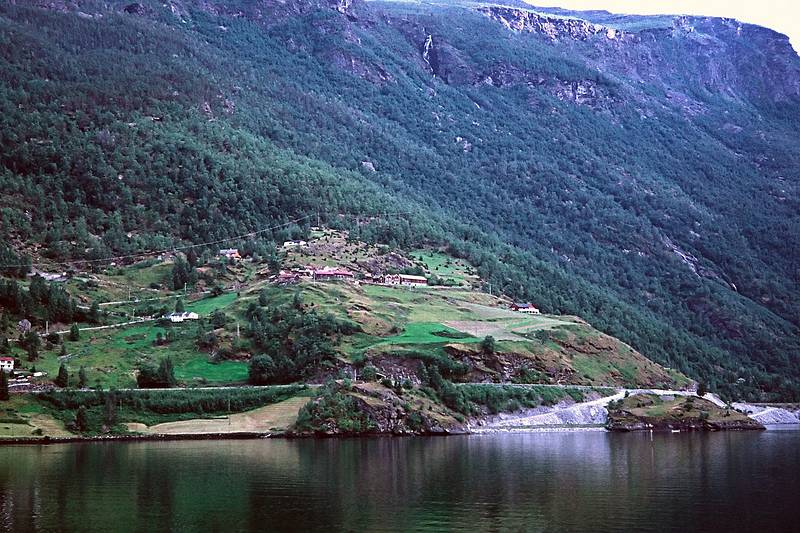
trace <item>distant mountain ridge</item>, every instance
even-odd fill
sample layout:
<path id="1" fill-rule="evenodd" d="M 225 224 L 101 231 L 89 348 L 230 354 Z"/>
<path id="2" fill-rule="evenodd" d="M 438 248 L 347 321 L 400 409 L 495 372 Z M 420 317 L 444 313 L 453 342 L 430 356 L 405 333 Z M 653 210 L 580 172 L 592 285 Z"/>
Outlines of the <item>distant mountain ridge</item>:
<path id="1" fill-rule="evenodd" d="M 55 261 L 224 237 L 318 211 L 322 221 L 360 232 L 359 238 L 407 246 L 435 243 L 469 259 L 492 288 L 535 303 L 547 311 L 578 314 L 651 357 L 720 389 L 755 398 L 800 395 L 800 152 L 795 134 L 800 123 L 800 60 L 785 35 L 727 19 L 692 17 L 631 17 L 459 2 L 414 4 L 398 2 L 169 0 L 165 1 L 38 0 L 0 5 L 3 130 L 2 184 L 8 192 L 0 205 L 0 237 L 14 248 Z M 369 216 L 389 210 L 409 213 L 400 223 Z M 268 237 L 303 236 L 305 224 Z"/>

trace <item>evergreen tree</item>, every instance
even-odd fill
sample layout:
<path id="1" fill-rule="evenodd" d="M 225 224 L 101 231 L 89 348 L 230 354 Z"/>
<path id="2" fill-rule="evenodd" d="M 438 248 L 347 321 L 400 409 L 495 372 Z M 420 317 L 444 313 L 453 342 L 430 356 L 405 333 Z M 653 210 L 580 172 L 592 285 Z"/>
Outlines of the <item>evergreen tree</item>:
<path id="1" fill-rule="evenodd" d="M 293 306 L 295 310 L 301 311 L 303 308 L 303 300 L 302 295 L 300 291 L 296 291 L 294 294 L 293 301 Z"/>
<path id="2" fill-rule="evenodd" d="M 30 344 L 27 348 L 27 359 L 29 362 L 33 362 L 39 359 L 38 344 Z"/>
<path id="3" fill-rule="evenodd" d="M 137 385 L 141 388 L 165 388 L 174 387 L 177 383 L 174 373 L 174 368 L 171 359 L 168 357 L 161 360 L 157 367 L 152 363 L 147 363 L 140 367 L 137 379 Z"/>
<path id="4" fill-rule="evenodd" d="M 93 301 L 90 308 L 88 316 L 89 321 L 96 324 L 100 322 L 101 314 L 99 304 L 95 301 Z"/>
<path id="5" fill-rule="evenodd" d="M 79 327 L 77 323 L 73 323 L 70 329 L 68 337 L 70 341 L 78 341 L 80 338 L 80 331 Z"/>
<path id="6" fill-rule="evenodd" d="M 0 370 L 0 401 L 7 401 L 9 398 L 9 390 L 8 373 L 4 371 Z"/>
<path id="7" fill-rule="evenodd" d="M 165 387 L 173 387 L 176 385 L 177 381 L 174 374 L 174 367 L 171 358 L 167 357 L 162 359 L 159 365 L 158 373 L 161 381 Z"/>
<path id="8" fill-rule="evenodd" d="M 228 318 L 226 314 L 220 309 L 216 309 L 212 314 L 210 319 L 212 326 L 216 329 L 222 328 L 226 325 Z"/>
<path id="9" fill-rule="evenodd" d="M 193 268 L 197 266 L 198 262 L 198 257 L 196 252 L 194 248 L 190 248 L 186 256 L 189 266 Z"/>
<path id="10" fill-rule="evenodd" d="M 85 406 L 81 405 L 78 409 L 76 413 L 75 420 L 74 424 L 76 429 L 80 432 L 85 432 L 88 427 L 88 420 L 87 411 Z"/>
<path id="11" fill-rule="evenodd" d="M 82 389 L 87 387 L 88 381 L 87 374 L 84 366 L 81 366 L 79 370 L 78 379 L 78 389 Z"/>
<path id="12" fill-rule="evenodd" d="M 496 342 L 493 336 L 487 335 L 481 342 L 481 347 L 482 351 L 486 354 L 494 354 L 496 347 Z"/>
<path id="13" fill-rule="evenodd" d="M 178 298 L 176 301 L 175 308 L 175 312 L 178 313 L 184 313 L 185 311 L 185 305 L 182 298 Z"/>
<path id="14" fill-rule="evenodd" d="M 65 363 L 61 363 L 60 368 L 59 366 L 58 374 L 54 382 L 58 386 L 62 388 L 68 387 L 69 383 L 69 374 L 67 369 Z"/>
<path id="15" fill-rule="evenodd" d="M 116 423 L 116 393 L 112 390 L 107 394 L 105 398 L 104 411 L 104 424 L 110 428 Z"/>

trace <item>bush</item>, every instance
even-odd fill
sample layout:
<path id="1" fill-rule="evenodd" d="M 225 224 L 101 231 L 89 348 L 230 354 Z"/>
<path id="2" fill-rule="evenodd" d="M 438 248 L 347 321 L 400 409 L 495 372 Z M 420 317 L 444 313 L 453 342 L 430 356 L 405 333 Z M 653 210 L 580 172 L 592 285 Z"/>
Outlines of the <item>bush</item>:
<path id="1" fill-rule="evenodd" d="M 368 364 L 361 372 L 361 379 L 365 381 L 375 381 L 377 378 L 377 368 Z"/>
<path id="2" fill-rule="evenodd" d="M 480 343 L 481 350 L 486 354 L 494 354 L 496 347 L 496 342 L 493 336 L 487 335 Z"/>

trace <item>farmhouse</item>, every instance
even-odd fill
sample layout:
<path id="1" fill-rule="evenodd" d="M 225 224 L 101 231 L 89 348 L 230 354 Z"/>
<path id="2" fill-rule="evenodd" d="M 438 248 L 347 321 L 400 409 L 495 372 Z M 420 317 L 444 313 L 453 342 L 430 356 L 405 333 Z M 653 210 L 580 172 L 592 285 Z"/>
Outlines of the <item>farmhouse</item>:
<path id="1" fill-rule="evenodd" d="M 540 314 L 540 310 L 530 303 L 514 303 L 511 305 L 511 309 L 522 313 L 535 314 Z"/>
<path id="2" fill-rule="evenodd" d="M 219 251 L 219 255 L 224 257 L 228 259 L 239 260 L 242 258 L 237 248 L 232 248 L 230 249 L 222 249 Z"/>
<path id="3" fill-rule="evenodd" d="M 351 280 L 355 277 L 353 273 L 343 268 L 329 268 L 327 267 L 320 270 L 315 270 L 313 274 L 314 280 L 319 281 L 346 280 Z"/>
<path id="4" fill-rule="evenodd" d="M 11 372 L 14 368 L 14 357 L 0 357 L 0 371 Z"/>
<path id="5" fill-rule="evenodd" d="M 384 279 L 385 284 L 390 285 L 397 285 L 415 287 L 421 287 L 428 286 L 428 280 L 423 276 L 398 274 L 396 275 L 387 275 Z"/>
<path id="6" fill-rule="evenodd" d="M 163 317 L 170 320 L 171 322 L 176 323 L 184 322 L 186 320 L 195 320 L 199 319 L 199 315 L 194 312 L 186 312 L 180 313 L 175 312 L 168 314 Z"/>
<path id="7" fill-rule="evenodd" d="M 281 270 L 275 280 L 276 283 L 281 284 L 295 284 L 299 282 L 300 278 L 300 274 L 292 271 Z"/>
<path id="8" fill-rule="evenodd" d="M 306 241 L 300 240 L 292 240 L 290 241 L 285 241 L 283 244 L 283 248 L 289 248 L 306 247 L 308 243 Z"/>

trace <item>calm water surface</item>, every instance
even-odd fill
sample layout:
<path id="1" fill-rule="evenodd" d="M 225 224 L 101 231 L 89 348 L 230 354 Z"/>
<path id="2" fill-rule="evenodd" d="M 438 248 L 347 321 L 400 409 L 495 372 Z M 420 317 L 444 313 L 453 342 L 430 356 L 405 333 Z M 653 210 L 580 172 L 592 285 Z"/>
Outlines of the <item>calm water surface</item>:
<path id="1" fill-rule="evenodd" d="M 388 438 L 329 440 L 276 440 L 95 444 L 0 448 L 0 531 L 377 531 L 382 530 L 551 531 L 800 531 L 800 430 L 741 433 L 665 434 L 550 433 L 429 438 Z"/>

